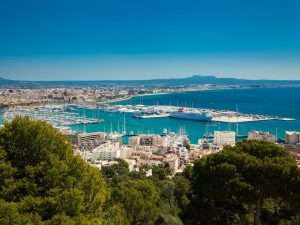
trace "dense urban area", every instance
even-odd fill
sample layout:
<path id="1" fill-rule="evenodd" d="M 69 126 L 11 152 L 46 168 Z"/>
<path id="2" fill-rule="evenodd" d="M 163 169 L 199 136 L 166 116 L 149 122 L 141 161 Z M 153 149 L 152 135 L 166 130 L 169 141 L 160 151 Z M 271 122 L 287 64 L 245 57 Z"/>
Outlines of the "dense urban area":
<path id="1" fill-rule="evenodd" d="M 14 86 L 8 88 L 0 87 L 0 106 L 4 107 L 7 106 L 34 105 L 48 103 L 62 103 L 95 104 L 98 102 L 107 102 L 124 100 L 139 95 L 145 95 L 163 93 L 167 93 L 189 91 L 202 90 L 217 89 L 232 88 L 235 86 L 213 85 L 200 85 L 193 87 L 187 87 L 183 86 L 179 87 L 153 87 L 149 88 L 137 87 L 125 87 L 121 86 L 111 87 L 112 86 L 104 87 L 63 87 L 59 88 L 55 87 L 51 88 L 47 87 L 26 88 L 14 88 Z"/>

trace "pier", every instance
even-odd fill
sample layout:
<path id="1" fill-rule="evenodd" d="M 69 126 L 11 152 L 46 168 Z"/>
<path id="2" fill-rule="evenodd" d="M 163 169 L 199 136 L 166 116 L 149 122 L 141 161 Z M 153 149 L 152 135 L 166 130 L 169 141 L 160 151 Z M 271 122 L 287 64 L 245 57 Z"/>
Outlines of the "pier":
<path id="1" fill-rule="evenodd" d="M 233 111 L 217 110 L 201 108 L 183 107 L 172 106 L 166 105 L 111 105 L 106 105 L 99 105 L 97 108 L 105 112 L 123 112 L 128 113 L 141 114 L 145 113 L 148 116 L 139 116 L 139 118 L 144 119 L 149 119 L 165 117 L 169 117 L 171 113 L 177 112 L 182 109 L 192 112 L 195 114 L 200 113 L 198 114 L 205 112 L 211 114 L 212 116 L 211 120 L 204 120 L 207 121 L 227 123 L 239 123 L 260 121 L 271 120 L 288 120 L 286 119 L 293 120 L 289 118 L 274 117 L 270 116 L 253 114 L 246 114 L 238 112 Z M 150 116 L 152 112 L 153 116 Z"/>

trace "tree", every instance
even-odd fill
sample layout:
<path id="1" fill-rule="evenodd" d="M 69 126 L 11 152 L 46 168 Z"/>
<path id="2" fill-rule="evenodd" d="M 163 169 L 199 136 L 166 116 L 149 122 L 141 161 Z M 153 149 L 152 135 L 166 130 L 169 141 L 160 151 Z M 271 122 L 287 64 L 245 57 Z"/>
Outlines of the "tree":
<path id="1" fill-rule="evenodd" d="M 168 164 L 161 164 L 159 165 L 154 165 L 150 168 L 152 168 L 152 177 L 160 180 L 164 180 L 169 176 L 171 175 L 171 171 Z"/>
<path id="2" fill-rule="evenodd" d="M 10 225 L 29 224 L 33 224 L 38 225 L 42 224 L 42 222 L 39 216 L 36 214 L 30 213 L 32 214 L 23 214 L 19 213 L 16 203 L 7 202 L 1 199 L 0 200 L 0 224 L 6 225 Z"/>
<path id="3" fill-rule="evenodd" d="M 193 224 L 249 224 L 262 225 L 262 212 L 271 198 L 277 207 L 276 201 L 288 199 L 290 185 L 295 173 L 298 169 L 295 161 L 286 150 L 277 145 L 268 142 L 254 141 L 245 141 L 234 147 L 228 147 L 221 152 L 210 156 L 203 160 L 200 160 L 195 163 L 192 176 L 192 189 L 193 195 L 192 202 L 195 207 L 191 207 L 192 215 L 190 219 L 196 219 Z M 266 220 L 264 224 L 270 224 Z"/>
<path id="4" fill-rule="evenodd" d="M 108 166 L 104 166 L 102 169 L 102 174 L 106 177 L 107 181 L 113 184 L 117 184 L 117 183 L 121 182 L 122 179 L 128 179 L 129 173 L 129 166 L 127 162 L 121 159 L 117 159 L 117 164 L 115 164 Z"/>
<path id="5" fill-rule="evenodd" d="M 182 175 L 178 175 L 174 177 L 173 181 L 175 185 L 175 193 L 174 193 L 177 205 L 177 206 L 181 211 L 185 211 L 190 202 L 189 197 L 191 189 L 191 186 L 190 181 L 183 176 Z"/>
<path id="6" fill-rule="evenodd" d="M 130 225 L 128 218 L 126 217 L 126 213 L 124 208 L 118 203 L 111 203 L 111 201 L 109 205 L 108 203 L 106 210 L 105 211 L 105 220 L 104 225 L 117 225 L 115 224 L 122 225 Z"/>
<path id="7" fill-rule="evenodd" d="M 7 215 L 14 215 L 10 217 L 17 220 L 10 224 L 22 224 L 25 219 L 33 221 L 38 221 L 48 224 L 55 224 L 55 221 L 61 221 L 63 217 L 66 224 L 88 224 L 88 221 L 101 221 L 103 216 L 103 206 L 107 199 L 108 195 L 108 189 L 103 178 L 97 169 L 90 166 L 78 157 L 73 155 L 71 147 L 64 136 L 58 131 L 45 122 L 38 121 L 34 121 L 28 118 L 17 117 L 10 123 L 5 124 L 4 128 L 0 129 L 0 199 L 3 204 L 0 204 L 0 213 L 8 211 Z M 30 224 L 38 224 L 38 222 L 31 222 Z M 5 219 L 2 213 L 1 219 Z"/>
<path id="8" fill-rule="evenodd" d="M 149 225 L 154 224 L 159 212 L 158 204 L 159 200 L 159 194 L 153 184 L 150 180 L 142 179 L 136 180 L 131 179 L 124 181 L 114 188 L 112 195 L 112 200 L 114 204 L 120 204 L 125 211 L 126 217 L 128 218 L 129 224 L 134 225 Z"/>

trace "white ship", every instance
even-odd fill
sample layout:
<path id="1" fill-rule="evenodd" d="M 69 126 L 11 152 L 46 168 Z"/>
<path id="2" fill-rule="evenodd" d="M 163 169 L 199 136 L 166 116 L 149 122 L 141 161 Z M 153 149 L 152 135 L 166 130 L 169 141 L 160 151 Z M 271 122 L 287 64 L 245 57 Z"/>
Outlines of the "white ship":
<path id="1" fill-rule="evenodd" d="M 183 108 L 180 108 L 178 111 L 170 113 L 170 117 L 174 118 L 183 119 L 191 120 L 204 121 L 211 121 L 212 119 L 212 114 L 208 112 L 204 111 L 185 110 Z"/>
<path id="2" fill-rule="evenodd" d="M 142 119 L 159 118 L 168 117 L 171 115 L 169 113 L 161 112 L 138 112 L 140 113 L 136 113 L 135 112 L 134 117 Z"/>

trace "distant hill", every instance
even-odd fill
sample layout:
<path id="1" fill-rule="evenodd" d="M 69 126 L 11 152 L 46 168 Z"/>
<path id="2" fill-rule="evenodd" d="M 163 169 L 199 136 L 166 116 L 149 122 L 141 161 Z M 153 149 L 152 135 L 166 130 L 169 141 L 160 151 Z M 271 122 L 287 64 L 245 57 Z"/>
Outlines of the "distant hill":
<path id="1" fill-rule="evenodd" d="M 14 81 L 3 78 L 0 77 L 0 84 L 7 84 L 14 83 Z"/>
<path id="2" fill-rule="evenodd" d="M 146 86 L 181 86 L 202 85 L 206 84 L 217 85 L 273 85 L 271 84 L 277 85 L 300 84 L 300 80 L 294 81 L 296 80 L 252 80 L 232 78 L 219 78 L 215 76 L 209 75 L 194 75 L 194 76 L 183 78 L 160 79 L 145 80 L 133 81 L 129 81 L 129 82 L 133 83 L 138 84 L 142 84 Z M 122 81 L 126 83 L 127 81 Z"/>
<path id="3" fill-rule="evenodd" d="M 213 85 L 229 85 L 252 86 L 256 86 L 260 87 L 265 86 L 300 86 L 300 80 L 252 80 L 232 78 L 219 78 L 215 76 L 209 75 L 195 75 L 190 77 L 182 78 L 159 79 L 143 80 L 106 80 L 84 81 L 25 81 L 11 80 L 0 78 L 0 86 L 13 87 L 13 86 L 20 87 L 50 87 L 73 86 L 77 87 L 84 86 L 130 86 L 135 87 L 139 86 L 150 87 L 164 87 L 171 86 L 169 87 L 180 86 L 192 86 L 208 84 Z"/>
<path id="4" fill-rule="evenodd" d="M 27 87 L 34 86 L 35 84 L 34 82 L 30 81 L 25 81 L 13 80 L 7 79 L 0 77 L 0 87 Z"/>

